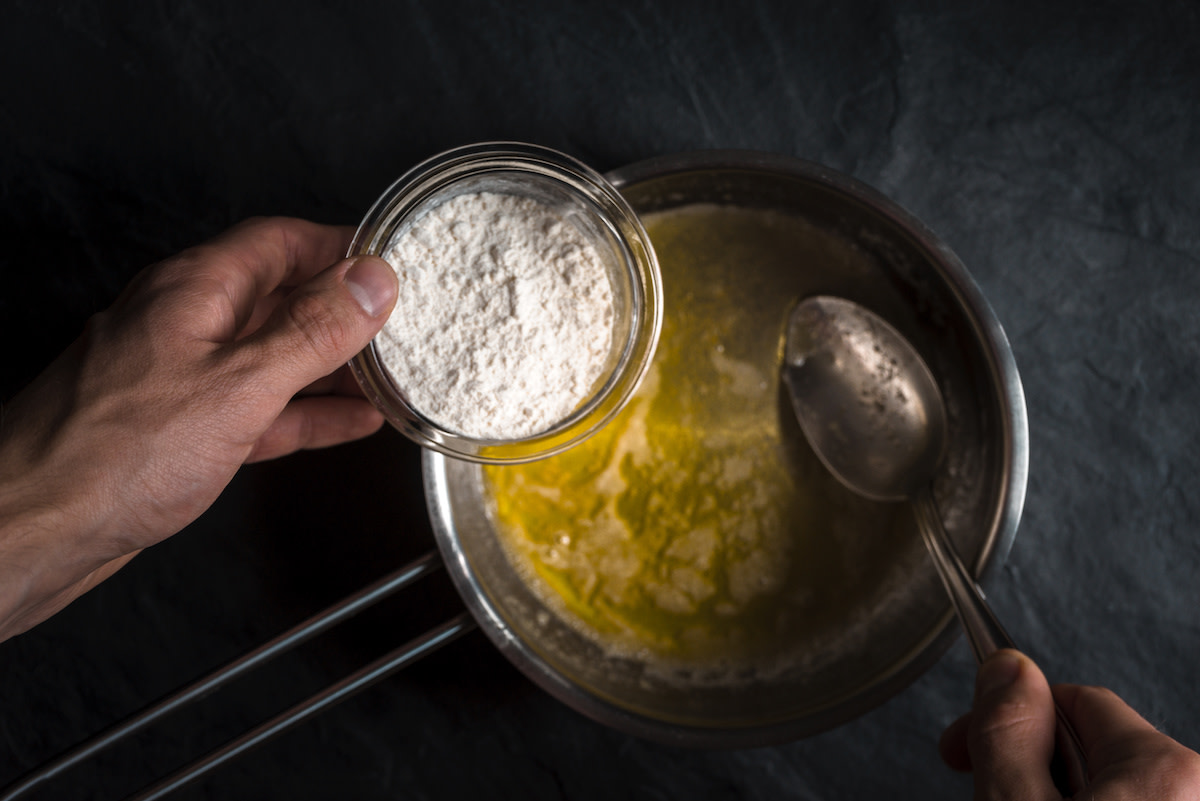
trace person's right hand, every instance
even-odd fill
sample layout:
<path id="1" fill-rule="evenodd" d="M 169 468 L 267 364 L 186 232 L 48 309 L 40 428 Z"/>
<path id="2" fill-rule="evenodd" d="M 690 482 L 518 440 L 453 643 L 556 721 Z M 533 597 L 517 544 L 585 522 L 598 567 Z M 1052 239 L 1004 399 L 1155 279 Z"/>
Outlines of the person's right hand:
<path id="1" fill-rule="evenodd" d="M 1105 688 L 1068 685 L 1050 687 L 1036 664 L 1020 652 L 1002 649 L 980 666 L 973 710 L 952 724 L 941 737 L 940 750 L 944 761 L 955 770 L 974 771 L 975 801 L 1063 801 L 1049 773 L 1055 740 L 1055 699 L 1075 729 L 1088 760 L 1089 787 L 1075 796 L 1078 801 L 1197 801 L 1200 797 L 1200 756 L 1156 729 L 1115 694 Z"/>

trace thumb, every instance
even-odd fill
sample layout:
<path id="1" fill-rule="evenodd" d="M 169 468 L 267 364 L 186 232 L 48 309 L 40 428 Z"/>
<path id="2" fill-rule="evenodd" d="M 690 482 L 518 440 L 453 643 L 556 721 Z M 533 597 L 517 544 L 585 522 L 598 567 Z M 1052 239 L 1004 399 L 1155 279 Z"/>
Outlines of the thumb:
<path id="1" fill-rule="evenodd" d="M 379 332 L 393 307 L 398 293 L 398 282 L 393 269 L 382 259 L 371 256 L 359 256 L 336 263 L 297 288 L 244 345 L 261 351 L 259 364 L 268 364 L 288 396 L 337 369 L 359 352 Z"/>
<path id="2" fill-rule="evenodd" d="M 1054 749 L 1055 717 L 1051 692 L 1046 679 L 1033 661 L 1015 650 L 1001 650 L 989 657 L 980 667 L 977 678 L 975 699 L 968 730 L 968 747 L 975 776 L 975 799 L 1062 800 L 1054 785 L 1049 768 Z"/>

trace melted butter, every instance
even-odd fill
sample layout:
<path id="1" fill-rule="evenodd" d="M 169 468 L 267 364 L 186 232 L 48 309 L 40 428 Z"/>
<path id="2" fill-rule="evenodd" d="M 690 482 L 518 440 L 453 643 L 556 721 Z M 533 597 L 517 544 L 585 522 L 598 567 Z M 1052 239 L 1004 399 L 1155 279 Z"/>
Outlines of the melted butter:
<path id="1" fill-rule="evenodd" d="M 526 465 L 484 469 L 494 519 L 513 564 L 550 607 L 596 639 L 617 649 L 687 660 L 744 661 L 777 651 L 779 642 L 797 643 L 831 625 L 871 568 L 837 532 L 861 527 L 863 511 L 829 476 L 804 444 L 779 382 L 785 315 L 798 298 L 813 292 L 822 275 L 865 270 L 864 257 L 848 243 L 797 218 L 773 212 L 709 206 L 692 206 L 643 218 L 662 266 L 666 315 L 655 362 L 633 401 L 613 423 L 584 443 L 561 455 Z"/>

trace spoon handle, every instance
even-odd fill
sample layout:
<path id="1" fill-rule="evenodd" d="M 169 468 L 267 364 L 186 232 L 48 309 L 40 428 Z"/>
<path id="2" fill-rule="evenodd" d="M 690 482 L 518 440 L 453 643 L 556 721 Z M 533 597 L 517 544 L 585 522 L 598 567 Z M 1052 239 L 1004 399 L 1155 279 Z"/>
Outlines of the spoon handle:
<path id="1" fill-rule="evenodd" d="M 914 501 L 918 527 L 956 610 L 978 663 L 985 661 L 992 653 L 1002 648 L 1018 648 L 995 616 L 986 601 L 983 593 L 959 557 L 944 528 L 940 514 L 930 491 L 926 488 L 920 491 Z"/>
<path id="2" fill-rule="evenodd" d="M 1004 647 L 1019 650 L 991 610 L 981 589 L 967 570 L 947 534 L 931 492 L 927 486 L 913 498 L 918 527 L 957 613 L 978 664 L 996 651 Z M 1057 785 L 1069 795 L 1080 791 L 1087 786 L 1087 760 L 1078 736 L 1060 706 L 1055 701 L 1056 727 L 1056 746 L 1051 771 Z"/>

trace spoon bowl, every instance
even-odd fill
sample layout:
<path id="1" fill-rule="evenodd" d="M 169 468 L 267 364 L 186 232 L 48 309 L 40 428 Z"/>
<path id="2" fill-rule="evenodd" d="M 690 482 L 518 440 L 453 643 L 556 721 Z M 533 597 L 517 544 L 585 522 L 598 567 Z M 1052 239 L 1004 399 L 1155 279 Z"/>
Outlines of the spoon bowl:
<path id="1" fill-rule="evenodd" d="M 817 295 L 799 302 L 789 315 L 782 377 L 802 430 L 816 454 L 842 484 L 860 495 L 879 501 L 912 500 L 919 529 L 979 664 L 1000 648 L 1017 648 L 986 602 L 984 594 L 960 558 L 946 532 L 930 486 L 941 460 L 946 438 L 946 413 L 937 383 L 921 356 L 902 334 L 876 314 L 846 299 Z M 1056 704 L 1061 784 L 1071 793 L 1086 787 L 1086 761 L 1076 733 Z"/>
<path id="2" fill-rule="evenodd" d="M 896 501 L 910 497 L 930 481 L 941 460 L 946 440 L 946 412 L 935 379 L 919 355 L 896 329 L 863 307 L 842 298 L 817 296 L 798 304 L 789 317 L 783 374 L 799 423 L 820 459 L 842 483 L 862 495 L 875 500 Z"/>

